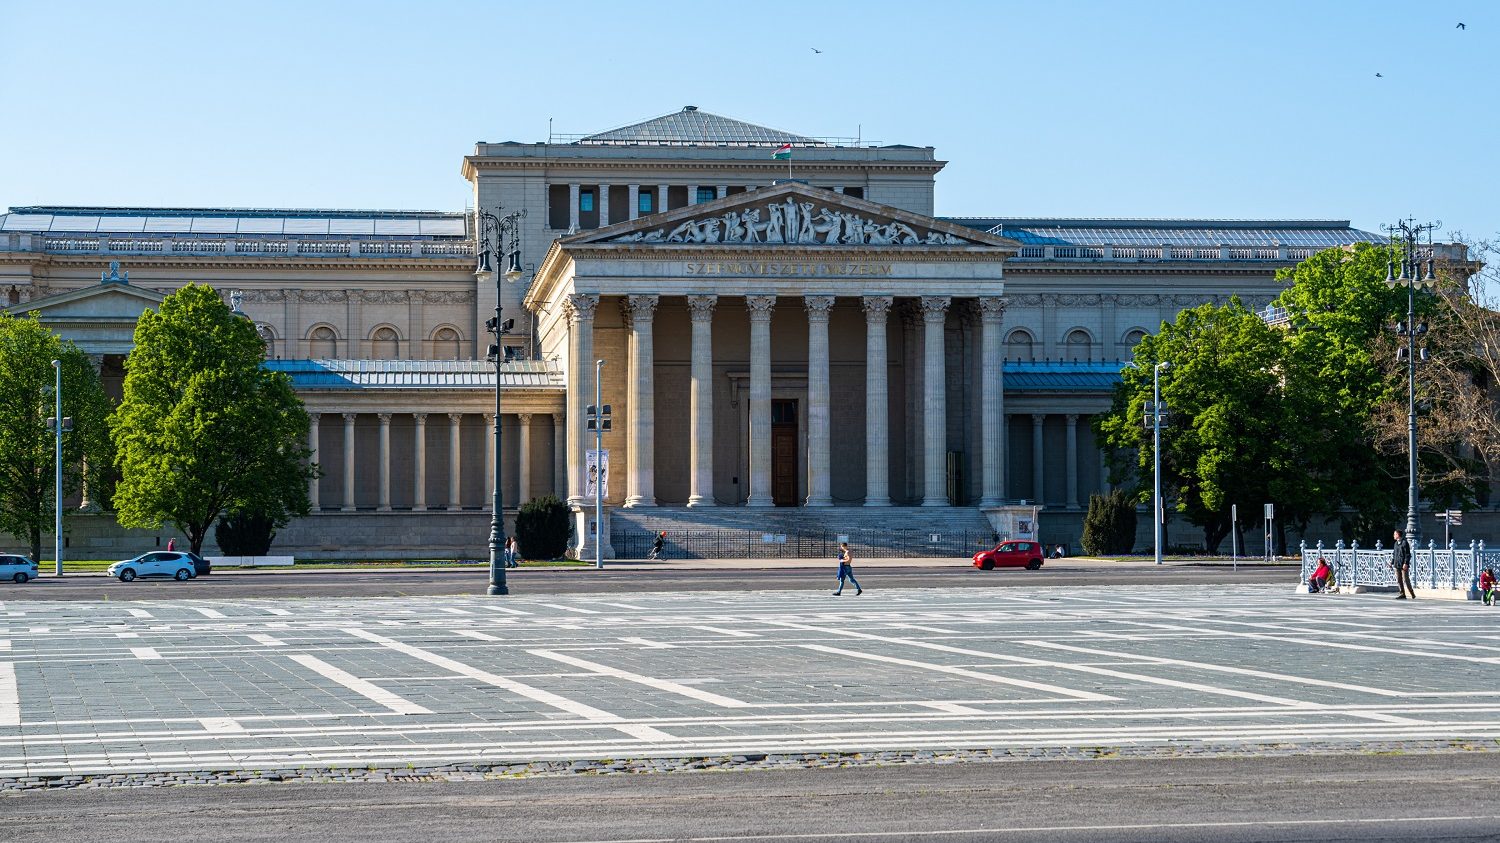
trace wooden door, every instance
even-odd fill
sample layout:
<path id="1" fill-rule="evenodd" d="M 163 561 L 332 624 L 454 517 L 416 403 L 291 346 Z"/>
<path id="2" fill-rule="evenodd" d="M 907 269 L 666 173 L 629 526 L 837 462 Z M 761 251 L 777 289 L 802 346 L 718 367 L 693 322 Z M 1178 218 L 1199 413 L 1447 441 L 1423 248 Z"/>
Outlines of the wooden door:
<path id="1" fill-rule="evenodd" d="M 777 506 L 798 506 L 798 484 L 797 480 L 798 458 L 798 429 L 795 400 L 774 400 L 772 404 L 771 482 L 773 503 Z"/>

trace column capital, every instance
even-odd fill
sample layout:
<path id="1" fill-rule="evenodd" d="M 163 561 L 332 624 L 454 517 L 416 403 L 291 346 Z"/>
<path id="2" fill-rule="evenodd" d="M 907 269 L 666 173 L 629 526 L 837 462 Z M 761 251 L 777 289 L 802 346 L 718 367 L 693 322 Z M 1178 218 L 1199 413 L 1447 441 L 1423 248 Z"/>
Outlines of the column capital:
<path id="1" fill-rule="evenodd" d="M 805 310 L 810 322 L 826 323 L 829 319 L 831 310 L 835 303 L 835 297 L 828 295 L 815 295 L 813 296 L 805 296 L 803 300 Z"/>
<path id="2" fill-rule="evenodd" d="M 746 305 L 751 322 L 770 322 L 776 303 L 776 296 L 771 294 L 746 295 Z"/>
<path id="3" fill-rule="evenodd" d="M 990 296 L 977 298 L 977 303 L 982 321 L 988 324 L 998 324 L 1002 321 L 1008 302 L 1005 297 L 998 297 Z"/>
<path id="4" fill-rule="evenodd" d="M 1031 418 L 1034 423 L 1039 425 L 1045 422 L 1046 414 L 1031 414 Z"/>
<path id="5" fill-rule="evenodd" d="M 592 322 L 600 299 L 599 295 L 575 293 L 566 296 L 561 304 L 570 326 L 586 321 Z"/>
<path id="6" fill-rule="evenodd" d="M 451 424 L 456 425 L 460 424 L 464 414 L 460 413 L 448 413 L 447 416 Z"/>
<path id="7" fill-rule="evenodd" d="M 411 413 L 417 425 L 425 425 L 426 419 L 428 414 L 419 412 L 417 413 Z"/>
<path id="8" fill-rule="evenodd" d="M 709 294 L 699 294 L 686 296 L 691 322 L 710 322 L 717 302 L 717 295 Z"/>
<path id="9" fill-rule="evenodd" d="M 562 412 L 555 412 L 550 414 L 554 424 L 560 428 L 565 424 L 566 414 Z"/>
<path id="10" fill-rule="evenodd" d="M 351 424 L 356 420 L 359 414 L 350 412 L 345 412 L 341 414 L 345 422 Z"/>
<path id="11" fill-rule="evenodd" d="M 392 417 L 392 413 L 376 413 L 377 417 L 382 425 L 389 425 Z"/>
<path id="12" fill-rule="evenodd" d="M 651 323 L 654 318 L 654 314 L 659 303 L 659 296 L 654 294 L 633 294 L 626 297 L 626 318 L 631 322 Z"/>
<path id="13" fill-rule="evenodd" d="M 922 296 L 919 301 L 923 320 L 928 323 L 940 323 L 944 321 L 948 309 L 951 303 L 951 296 Z"/>
<path id="14" fill-rule="evenodd" d="M 862 308 L 865 312 L 867 324 L 882 324 L 887 321 L 894 301 L 892 296 L 866 296 L 861 299 Z"/>
<path id="15" fill-rule="evenodd" d="M 495 413 L 484 413 L 483 415 L 486 425 L 493 425 L 495 417 Z"/>
<path id="16" fill-rule="evenodd" d="M 530 424 L 533 414 L 531 413 L 517 413 L 516 417 L 520 425 L 525 426 Z"/>
<path id="17" fill-rule="evenodd" d="M 1080 416 L 1079 414 L 1067 414 L 1065 418 L 1069 426 L 1076 426 L 1077 423 Z"/>
<path id="18" fill-rule="evenodd" d="M 315 425 L 319 423 L 321 418 L 322 412 L 309 412 L 307 413 L 310 423 Z"/>

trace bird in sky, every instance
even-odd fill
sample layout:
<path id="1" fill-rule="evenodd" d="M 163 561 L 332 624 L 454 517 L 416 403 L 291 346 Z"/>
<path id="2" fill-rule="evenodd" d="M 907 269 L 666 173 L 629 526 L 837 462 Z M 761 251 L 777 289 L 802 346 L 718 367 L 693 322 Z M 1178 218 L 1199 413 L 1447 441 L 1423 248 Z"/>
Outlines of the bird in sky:
<path id="1" fill-rule="evenodd" d="M 1375 74 L 1376 78 L 1383 78 L 1383 74 L 1382 74 L 1378 72 Z"/>
<path id="2" fill-rule="evenodd" d="M 814 53 L 818 54 L 822 54 L 823 51 L 816 48 L 810 48 Z"/>
<path id="3" fill-rule="evenodd" d="M 1461 29 L 1466 29 L 1466 24 L 1462 22 L 1458 22 L 1460 23 L 1457 23 L 1456 28 Z"/>

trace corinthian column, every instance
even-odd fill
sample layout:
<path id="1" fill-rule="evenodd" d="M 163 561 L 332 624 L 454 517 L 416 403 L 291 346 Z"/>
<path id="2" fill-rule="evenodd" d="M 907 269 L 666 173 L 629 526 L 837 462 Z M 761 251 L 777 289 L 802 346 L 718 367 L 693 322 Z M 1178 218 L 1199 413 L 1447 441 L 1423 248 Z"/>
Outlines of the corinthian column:
<path id="1" fill-rule="evenodd" d="M 532 476 L 531 445 L 531 429 L 532 413 L 521 413 L 516 415 L 518 438 L 518 486 L 517 505 L 526 503 L 531 498 Z"/>
<path id="2" fill-rule="evenodd" d="M 808 346 L 809 352 L 808 385 L 808 494 L 806 505 L 810 507 L 832 506 L 830 468 L 831 430 L 830 423 L 829 316 L 836 299 L 832 296 L 808 296 L 803 298 L 809 324 Z"/>
<path id="3" fill-rule="evenodd" d="M 1005 461 L 1005 421 L 1003 391 L 1003 340 L 1001 333 L 1006 301 L 1003 297 L 983 297 L 978 300 L 981 318 L 981 426 L 982 460 L 981 507 L 995 507 L 1000 505 L 1004 496 Z"/>
<path id="4" fill-rule="evenodd" d="M 753 295 L 745 297 L 751 325 L 750 348 L 750 390 L 749 405 L 750 427 L 750 463 L 749 494 L 746 505 L 752 507 L 769 507 L 775 505 L 770 491 L 771 475 L 771 374 L 770 370 L 771 340 L 770 324 L 776 300 L 775 295 Z"/>
<path id="5" fill-rule="evenodd" d="M 581 434 L 586 406 L 593 401 L 594 360 L 593 341 L 594 314 L 599 303 L 599 296 L 574 293 L 564 298 L 563 307 L 569 326 L 569 345 L 566 405 L 565 421 L 577 427 L 565 436 L 568 444 L 567 468 L 568 476 L 567 503 L 577 505 L 583 500 L 586 487 L 586 449 L 593 439 Z"/>
<path id="6" fill-rule="evenodd" d="M 627 297 L 627 316 L 631 329 L 629 345 L 629 376 L 627 394 L 629 421 L 629 445 L 627 451 L 627 486 L 626 507 L 647 507 L 657 505 L 654 493 L 654 363 L 653 330 L 654 313 L 659 301 L 657 295 L 632 295 Z"/>
<path id="7" fill-rule="evenodd" d="M 1080 509 L 1078 481 L 1078 426 L 1079 414 L 1067 414 L 1066 419 L 1066 484 L 1067 504 L 1070 509 Z"/>
<path id="8" fill-rule="evenodd" d="M 376 415 L 379 423 L 379 488 L 378 511 L 385 512 L 391 511 L 391 488 L 390 484 L 391 468 L 390 427 L 391 413 L 380 413 Z"/>
<path id="9" fill-rule="evenodd" d="M 946 396 L 944 329 L 946 315 L 951 299 L 946 296 L 922 296 L 921 305 L 924 327 L 924 366 L 923 425 L 924 447 L 924 492 L 922 506 L 949 506 L 946 490 Z"/>
<path id="10" fill-rule="evenodd" d="M 414 451 L 414 468 L 413 511 L 426 511 L 426 432 L 425 428 L 427 413 L 414 413 L 414 439 L 413 443 Z"/>
<path id="11" fill-rule="evenodd" d="M 889 296 L 863 297 L 862 304 L 866 316 L 867 338 L 866 365 L 866 486 L 865 507 L 890 506 L 889 485 L 889 450 L 888 371 L 886 326 L 893 299 Z"/>
<path id="12" fill-rule="evenodd" d="M 449 485 L 447 509 L 453 511 L 461 509 L 461 429 L 462 413 L 448 413 L 450 438 L 449 453 Z"/>
<path id="13" fill-rule="evenodd" d="M 1046 414 L 1033 414 L 1031 418 L 1033 423 L 1033 452 L 1032 456 L 1033 468 L 1033 491 L 1034 503 L 1043 506 L 1045 494 L 1043 433 Z"/>
<path id="14" fill-rule="evenodd" d="M 691 322 L 690 467 L 690 493 L 687 503 L 689 507 L 714 506 L 713 477 L 713 380 L 712 319 L 717 297 L 713 295 L 692 295 L 687 297 Z"/>
<path id="15" fill-rule="evenodd" d="M 319 441 L 321 413 L 308 413 L 310 424 L 308 439 L 308 446 L 310 451 L 309 465 L 318 466 Z M 309 482 L 308 494 L 310 503 L 310 512 L 318 512 L 320 508 L 319 479 L 315 476 Z"/>
<path id="16" fill-rule="evenodd" d="M 356 511 L 355 492 L 355 422 L 357 418 L 357 413 L 343 413 L 342 417 L 344 421 L 344 436 L 343 443 L 344 453 L 342 505 L 341 510 L 347 512 Z"/>

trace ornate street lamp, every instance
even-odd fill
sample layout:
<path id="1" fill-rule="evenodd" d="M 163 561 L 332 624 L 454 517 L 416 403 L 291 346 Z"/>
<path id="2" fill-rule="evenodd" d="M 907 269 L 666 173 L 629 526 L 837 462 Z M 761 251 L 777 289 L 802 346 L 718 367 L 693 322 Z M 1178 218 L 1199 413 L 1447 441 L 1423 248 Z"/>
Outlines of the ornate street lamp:
<path id="1" fill-rule="evenodd" d="M 1392 255 L 1388 262 L 1387 286 L 1393 289 L 1399 286 L 1407 288 L 1408 307 L 1405 321 L 1396 325 L 1396 333 L 1406 340 L 1405 347 L 1398 349 L 1398 359 L 1406 360 L 1408 379 L 1408 453 L 1409 471 L 1408 504 L 1405 537 L 1415 548 L 1420 534 L 1418 511 L 1419 496 L 1417 454 L 1418 441 L 1417 408 L 1415 389 L 1416 364 L 1419 359 L 1424 362 L 1429 359 L 1428 348 L 1417 348 L 1417 337 L 1427 335 L 1428 324 L 1416 320 L 1415 301 L 1417 289 L 1430 289 L 1436 286 L 1430 254 L 1426 261 L 1425 274 L 1418 278 L 1423 263 L 1418 253 L 1418 241 L 1423 233 L 1428 235 L 1430 253 L 1431 234 L 1441 223 L 1416 224 L 1413 220 L 1403 220 L 1392 226 L 1382 226 L 1391 236 Z M 1396 274 L 1396 258 L 1400 256 L 1399 275 Z"/>
<path id="2" fill-rule="evenodd" d="M 1155 564 L 1159 565 L 1163 564 L 1163 531 L 1165 516 L 1162 495 L 1161 470 L 1161 427 L 1165 414 L 1165 409 L 1161 401 L 1160 390 L 1160 373 L 1171 368 L 1170 361 L 1162 361 L 1155 364 L 1153 371 L 1153 404 L 1151 421 L 1153 430 L 1154 472 L 1154 546 Z"/>
<path id="3" fill-rule="evenodd" d="M 500 217 L 479 208 L 476 212 L 480 247 L 477 259 L 476 274 L 480 276 L 493 273 L 492 254 L 505 262 L 505 269 L 496 275 L 496 297 L 495 315 L 485 322 L 487 331 L 494 335 L 494 341 L 488 348 L 487 359 L 495 364 L 495 405 L 493 431 L 492 519 L 489 540 L 489 560 L 490 580 L 487 591 L 489 595 L 508 595 L 502 545 L 504 528 L 503 521 L 501 467 L 502 463 L 501 390 L 501 366 L 504 354 L 501 338 L 513 328 L 514 320 L 503 320 L 503 287 L 505 282 L 516 282 L 521 276 L 518 223 L 526 215 L 524 209 Z"/>

